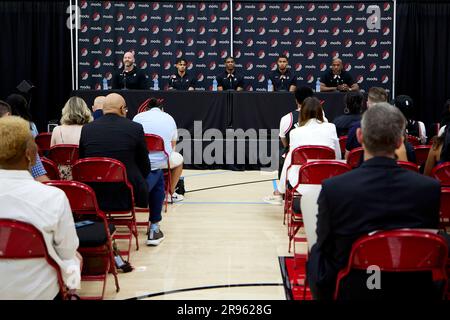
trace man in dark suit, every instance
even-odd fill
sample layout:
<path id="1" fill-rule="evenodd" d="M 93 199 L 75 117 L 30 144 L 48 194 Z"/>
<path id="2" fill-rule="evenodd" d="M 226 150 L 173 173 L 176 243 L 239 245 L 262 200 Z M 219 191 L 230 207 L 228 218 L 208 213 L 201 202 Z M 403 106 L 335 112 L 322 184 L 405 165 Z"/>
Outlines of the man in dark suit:
<path id="1" fill-rule="evenodd" d="M 353 242 L 361 236 L 373 231 L 403 228 L 424 228 L 437 229 L 439 221 L 440 185 L 438 181 L 399 167 L 395 159 L 395 151 L 403 142 L 406 121 L 402 114 L 392 106 L 386 103 L 378 103 L 364 113 L 357 136 L 364 149 L 364 161 L 361 167 L 350 172 L 324 181 L 318 200 L 317 243 L 312 247 L 307 267 L 308 280 L 314 297 L 318 299 L 332 299 L 335 288 L 337 273 L 346 266 Z M 365 277 L 364 284 L 368 276 L 364 271 Z"/>
<path id="2" fill-rule="evenodd" d="M 103 107 L 103 116 L 95 121 L 83 126 L 80 137 L 79 152 L 80 158 L 91 157 L 109 157 L 121 161 L 126 167 L 128 179 L 133 187 L 136 206 L 145 208 L 150 203 L 150 232 L 147 245 L 157 245 L 165 238 L 159 227 L 161 216 L 162 203 L 164 199 L 164 187 L 163 174 L 161 170 L 151 170 L 143 129 L 141 125 L 126 118 L 127 109 L 125 101 L 119 94 L 113 93 L 106 96 Z M 118 209 L 127 206 L 127 201 L 124 197 L 125 193 L 121 193 L 123 189 L 115 187 L 103 190 L 104 200 L 99 199 L 100 206 L 114 206 Z"/>

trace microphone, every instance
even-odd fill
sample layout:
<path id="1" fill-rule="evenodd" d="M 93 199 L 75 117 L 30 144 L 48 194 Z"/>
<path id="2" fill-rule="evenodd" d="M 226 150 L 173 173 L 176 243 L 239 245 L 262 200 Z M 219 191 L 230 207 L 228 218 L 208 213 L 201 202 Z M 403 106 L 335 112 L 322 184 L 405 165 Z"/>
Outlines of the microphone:
<path id="1" fill-rule="evenodd" d="M 123 79 L 124 87 L 123 89 L 127 89 L 126 82 L 126 72 L 124 67 L 122 74 Z"/>

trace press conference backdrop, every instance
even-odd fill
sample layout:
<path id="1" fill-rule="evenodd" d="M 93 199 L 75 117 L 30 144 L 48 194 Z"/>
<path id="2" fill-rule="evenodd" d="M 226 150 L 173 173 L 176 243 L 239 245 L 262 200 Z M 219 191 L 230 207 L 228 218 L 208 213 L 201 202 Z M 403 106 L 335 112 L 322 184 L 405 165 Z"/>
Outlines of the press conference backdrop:
<path id="1" fill-rule="evenodd" d="M 114 71 L 122 67 L 122 57 L 127 50 L 135 51 L 136 65 L 151 78 L 158 77 L 161 89 L 167 88 L 169 77 L 176 72 L 175 63 L 177 58 L 183 57 L 188 60 L 188 71 L 197 77 L 197 90 L 211 90 L 213 78 L 224 70 L 224 57 L 232 54 L 236 59 L 238 72 L 245 76 L 245 90 L 264 91 L 267 86 L 267 74 L 276 68 L 276 58 L 280 53 L 289 56 L 289 63 L 300 84 L 313 87 L 316 80 L 330 66 L 332 58 L 339 57 L 344 61 L 344 69 L 350 72 L 362 89 L 366 90 L 373 86 L 381 86 L 390 90 L 393 84 L 394 32 L 394 2 L 329 2 L 325 1 L 307 2 L 238 2 L 234 1 L 220 2 L 153 2 L 81 1 L 81 27 L 78 33 L 78 43 L 79 89 L 101 89 L 103 76 L 110 80 Z"/>

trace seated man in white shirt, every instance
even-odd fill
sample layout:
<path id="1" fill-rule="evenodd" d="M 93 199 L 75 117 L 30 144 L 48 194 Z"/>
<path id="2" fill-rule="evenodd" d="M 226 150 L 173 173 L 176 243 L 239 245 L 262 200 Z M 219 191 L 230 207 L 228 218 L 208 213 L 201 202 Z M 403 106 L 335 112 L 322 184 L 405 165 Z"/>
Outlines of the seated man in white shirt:
<path id="1" fill-rule="evenodd" d="M 71 289 L 79 288 L 80 282 L 80 264 L 81 258 L 77 253 L 79 242 L 75 228 L 71 209 L 66 194 L 62 190 L 34 181 L 29 171 L 34 164 L 37 148 L 29 128 L 28 122 L 16 116 L 0 118 L 0 189 L 0 218 L 22 221 L 33 225 L 42 232 L 49 254 L 60 267 L 65 285 Z M 21 299 L 48 300 L 57 298 L 60 291 L 55 271 L 44 258 L 19 260 L 7 259 L 0 259 L 0 300 L 7 299 Z"/>
<path id="2" fill-rule="evenodd" d="M 133 121 L 140 123 L 143 127 L 145 134 L 155 134 L 163 138 L 164 142 L 165 150 L 169 156 L 169 160 L 171 171 L 171 188 L 169 198 L 169 202 L 178 202 L 184 200 L 183 196 L 175 192 L 175 190 L 183 170 L 183 156 L 174 150 L 175 148 L 178 137 L 176 124 L 172 116 L 162 110 L 162 106 L 157 99 L 153 98 L 149 100 L 148 111 L 142 112 L 138 114 L 134 117 Z M 149 152 L 149 158 L 152 168 L 159 169 L 167 169 L 167 159 L 163 152 Z"/>

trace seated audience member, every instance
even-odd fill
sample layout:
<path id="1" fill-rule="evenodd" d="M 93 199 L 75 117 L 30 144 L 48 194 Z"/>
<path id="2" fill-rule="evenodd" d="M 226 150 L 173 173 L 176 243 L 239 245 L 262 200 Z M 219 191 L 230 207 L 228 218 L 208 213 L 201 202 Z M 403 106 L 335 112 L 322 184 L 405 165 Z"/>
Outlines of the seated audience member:
<path id="1" fill-rule="evenodd" d="M 400 95 L 395 98 L 394 103 L 397 108 L 399 108 L 407 120 L 406 134 L 416 137 L 420 140 L 421 144 L 426 144 L 427 140 L 426 131 L 424 123 L 420 121 L 413 120 L 414 112 L 414 104 L 412 98 L 406 95 Z"/>
<path id="2" fill-rule="evenodd" d="M 298 121 L 302 104 L 306 98 L 314 96 L 313 90 L 309 87 L 300 87 L 295 90 L 295 98 L 297 106 L 297 109 L 287 114 L 281 118 L 280 123 L 280 130 L 279 135 L 282 146 L 280 153 L 279 167 L 278 178 L 280 178 L 282 169 L 286 155 L 289 150 L 289 135 L 292 130 L 298 126 Z"/>
<path id="3" fill-rule="evenodd" d="M 48 181 L 47 173 L 41 161 L 40 155 L 36 154 L 36 160 L 35 164 L 31 169 L 31 173 L 34 179 L 40 182 Z M 19 95 L 12 95 L 9 100 L 16 104 L 14 109 L 17 114 L 19 110 L 26 110 L 22 113 L 31 120 L 31 116 L 28 117 L 27 111 L 26 102 L 25 98 Z M 0 117 L 4 117 L 9 116 L 13 113 L 11 106 L 7 103 L 3 101 L 0 101 Z M 38 133 L 35 124 L 29 121 L 30 125 L 30 129 L 32 134 L 34 138 Z M 17 105 L 21 105 L 18 108 Z"/>
<path id="4" fill-rule="evenodd" d="M 93 118 L 84 100 L 79 97 L 71 97 L 66 103 L 62 111 L 62 116 L 60 120 L 61 125 L 54 128 L 51 138 L 51 147 L 60 144 L 74 144 L 78 145 L 79 143 L 81 132 L 83 125 L 93 121 Z"/>
<path id="5" fill-rule="evenodd" d="M 92 108 L 93 114 L 93 119 L 95 120 L 99 118 L 103 115 L 103 106 L 105 98 L 105 96 L 99 96 L 95 98 L 94 101 Z"/>
<path id="6" fill-rule="evenodd" d="M 293 150 L 299 146 L 312 145 L 327 146 L 335 150 L 336 159 L 341 159 L 341 154 L 339 140 L 336 133 L 336 129 L 335 124 L 324 122 L 322 109 L 320 101 L 314 97 L 310 97 L 305 99 L 301 109 L 299 121 L 299 127 L 294 129 L 290 133 L 290 138 L 289 151 L 286 157 L 277 189 L 271 196 L 265 197 L 263 201 L 274 204 L 282 204 L 282 196 L 285 192 L 286 179 L 288 178 L 290 185 L 294 186 L 298 180 L 298 166 L 293 166 L 289 172 L 289 177 L 286 177 L 286 172 L 291 162 L 291 155 Z"/>
<path id="7" fill-rule="evenodd" d="M 19 116 L 29 122 L 30 130 L 32 131 L 33 137 L 37 136 L 39 133 L 36 126 L 32 120 L 30 109 L 29 109 L 27 100 L 21 95 L 19 94 L 10 94 L 6 99 L 6 103 L 7 103 L 11 106 L 12 114 L 13 115 Z"/>
<path id="8" fill-rule="evenodd" d="M 345 136 L 347 135 L 349 130 L 355 121 L 360 121 L 361 117 L 361 113 L 363 105 L 363 98 L 364 100 L 363 94 L 358 91 L 356 92 L 351 92 L 347 93 L 345 98 L 346 104 L 344 111 L 345 114 L 337 117 L 333 121 L 336 127 L 338 137 Z"/>
<path id="9" fill-rule="evenodd" d="M 80 158 L 95 157 L 109 157 L 121 161 L 126 167 L 128 179 L 133 187 L 136 206 L 145 208 L 150 205 L 150 230 L 147 241 L 147 245 L 158 245 L 165 238 L 159 227 L 159 223 L 162 219 L 161 212 L 164 199 L 164 183 L 162 170 L 151 170 L 143 129 L 141 125 L 126 118 L 127 109 L 125 101 L 119 94 L 112 93 L 106 96 L 103 108 L 104 115 L 95 121 L 82 126 L 79 148 Z M 110 189 L 109 200 L 114 199 L 114 201 L 99 201 L 100 208 L 113 205 L 126 208 L 129 200 L 122 197 L 120 190 Z"/>
<path id="10" fill-rule="evenodd" d="M 71 289 L 76 289 L 80 283 L 80 256 L 76 253 L 79 243 L 69 202 L 62 190 L 34 181 L 29 171 L 35 160 L 37 148 L 29 128 L 29 122 L 16 116 L 0 118 L 0 185 L 0 218 L 22 221 L 33 225 L 42 232 L 49 254 L 54 259 L 61 269 L 65 283 Z M 46 260 L 42 258 L 17 260 L 0 259 L 0 299 L 31 299 L 35 300 L 56 298 L 59 294 L 59 287 L 56 273 Z M 1 240 L 7 242 L 7 237 Z M 76 270 L 68 273 L 72 269 Z"/>
<path id="11" fill-rule="evenodd" d="M 359 121 L 355 121 L 350 129 L 349 129 L 347 137 L 345 157 L 347 159 L 349 152 L 355 148 L 360 147 L 362 145 L 358 142 L 356 134 L 358 128 L 360 128 L 361 122 Z M 383 102 L 387 102 L 388 96 L 386 92 L 383 88 L 377 87 L 370 88 L 368 93 L 367 108 L 370 108 L 377 103 Z M 404 143 L 396 151 L 397 160 L 415 162 L 415 154 L 413 146 L 407 141 L 405 136 Z"/>
<path id="12" fill-rule="evenodd" d="M 433 168 L 438 165 L 442 163 L 450 161 L 450 129 L 445 129 L 442 134 L 434 138 L 432 147 L 431 147 L 425 164 L 424 175 L 430 176 Z"/>
<path id="13" fill-rule="evenodd" d="M 332 299 L 335 288 L 337 273 L 347 265 L 352 243 L 362 236 L 374 231 L 404 228 L 424 228 L 437 229 L 439 221 L 440 185 L 438 181 L 418 174 L 398 166 L 395 159 L 395 151 L 403 142 L 406 120 L 400 111 L 387 103 L 379 103 L 367 110 L 362 117 L 361 126 L 357 131 L 358 140 L 364 148 L 364 162 L 358 169 L 324 181 L 318 200 L 317 232 L 317 243 L 312 246 L 307 266 L 307 275 L 313 297 L 317 299 Z M 365 273 L 364 284 L 368 275 Z"/>
<path id="14" fill-rule="evenodd" d="M 51 147 L 61 144 L 69 144 L 78 145 L 79 143 L 81 131 L 83 125 L 92 121 L 93 119 L 91 113 L 83 99 L 79 97 L 70 97 L 62 110 L 62 116 L 60 120 L 61 125 L 54 128 L 51 138 Z M 59 169 L 62 175 L 65 180 L 71 180 L 72 178 L 70 166 L 62 165 L 58 165 Z"/>
<path id="15" fill-rule="evenodd" d="M 174 150 L 175 148 L 178 136 L 177 131 L 177 127 L 173 117 L 163 111 L 163 106 L 159 103 L 157 99 L 153 98 L 150 101 L 148 106 L 149 110 L 138 114 L 134 117 L 133 121 L 142 124 L 145 134 L 155 134 L 161 137 L 164 141 L 164 146 L 166 151 L 169 155 L 169 159 L 171 171 L 171 189 L 168 201 L 177 202 L 182 201 L 184 197 L 176 193 L 175 188 L 183 171 L 183 156 Z M 167 159 L 163 152 L 150 152 L 149 155 L 150 162 L 153 169 L 167 169 Z"/>

